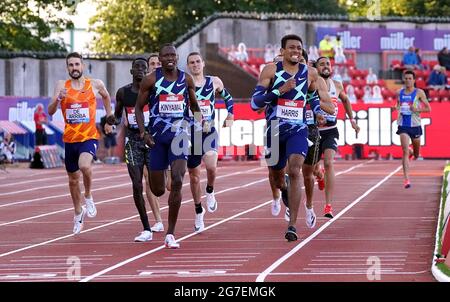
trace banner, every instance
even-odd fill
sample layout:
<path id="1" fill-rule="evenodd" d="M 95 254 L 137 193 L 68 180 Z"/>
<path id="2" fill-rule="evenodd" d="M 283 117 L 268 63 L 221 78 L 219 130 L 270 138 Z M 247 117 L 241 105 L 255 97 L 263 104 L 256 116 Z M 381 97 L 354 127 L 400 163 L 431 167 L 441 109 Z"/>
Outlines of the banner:
<path id="1" fill-rule="evenodd" d="M 385 158 L 390 154 L 397 158 L 402 156 L 400 137 L 396 134 L 397 128 L 397 111 L 391 111 L 391 103 L 379 104 L 352 104 L 354 115 L 361 130 L 357 138 L 349 120 L 344 120 L 345 111 L 341 102 L 339 103 L 338 120 L 337 126 L 340 134 L 338 143 L 339 147 L 339 154 L 343 157 L 348 154 L 352 154 L 354 145 L 359 143 L 363 150 L 363 156 L 367 157 L 370 152 L 375 152 Z M 450 120 L 448 116 L 450 109 L 450 102 L 431 103 L 432 113 L 421 113 L 423 134 L 421 138 L 421 155 L 425 158 L 450 158 Z M 235 120 L 232 128 L 217 127 L 219 134 L 219 145 L 224 146 L 240 146 L 249 145 L 264 146 L 265 124 L 264 113 L 259 114 L 250 109 L 250 104 L 234 104 Z M 216 125 L 222 125 L 227 115 L 226 109 L 216 109 Z"/>
<path id="2" fill-rule="evenodd" d="M 379 53 L 386 50 L 397 50 L 406 51 L 411 45 L 426 51 L 439 51 L 444 47 L 450 48 L 450 30 L 436 30 L 414 29 L 397 29 L 375 28 L 338 28 L 318 27 L 316 30 L 316 45 L 318 45 L 325 35 L 336 36 L 340 35 L 345 49 L 353 49 L 358 52 L 375 53 Z"/>

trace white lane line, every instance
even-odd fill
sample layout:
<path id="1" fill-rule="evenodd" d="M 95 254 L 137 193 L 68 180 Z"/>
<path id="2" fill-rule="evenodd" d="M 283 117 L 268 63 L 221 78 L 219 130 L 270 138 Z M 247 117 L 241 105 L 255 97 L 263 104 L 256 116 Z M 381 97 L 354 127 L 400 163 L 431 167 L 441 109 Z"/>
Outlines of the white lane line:
<path id="1" fill-rule="evenodd" d="M 0 254 L 0 258 L 6 256 L 13 254 L 36 247 L 45 245 L 57 241 L 75 236 L 73 233 L 68 235 L 62 236 L 49 240 L 39 243 L 27 246 L 14 250 Z M 107 227 L 108 226 L 116 224 L 129 220 L 139 217 L 139 215 L 135 215 L 128 217 L 108 223 L 89 229 L 84 230 L 80 233 L 84 233 L 88 232 Z M 220 194 L 243 187 L 247 187 L 249 185 L 245 185 L 226 189 L 215 193 L 216 195 Z M 243 172 L 237 172 L 225 175 L 222 175 L 222 177 L 235 175 L 238 174 L 247 173 L 253 170 L 261 169 L 262 168 L 258 168 Z M 182 205 L 189 202 L 193 201 L 193 199 L 189 199 L 181 203 Z M 253 183 L 257 183 L 269 179 L 265 178 Z M 168 206 L 161 208 L 160 210 L 168 209 Z M 201 198 L 203 198 L 207 195 L 202 195 Z M 147 212 L 150 213 L 151 211 Z"/>
<path id="2" fill-rule="evenodd" d="M 22 201 L 10 203 L 8 204 L 0 205 L 0 208 L 6 207 L 14 205 L 28 203 L 42 200 L 51 199 L 70 196 L 70 192 L 65 194 L 58 195 L 54 195 L 46 197 L 37 198 L 29 200 Z M 120 187 L 131 186 L 131 182 L 126 183 L 110 186 L 94 189 L 90 190 L 93 192 L 104 190 L 112 189 Z M 225 174 L 228 175 L 236 175 L 244 173 L 247 173 L 255 170 L 262 169 L 262 167 L 257 167 L 259 168 L 252 169 L 248 171 L 242 172 L 237 172 L 230 174 Z M 216 178 L 219 178 L 225 176 L 223 175 L 218 177 Z"/>
<path id="3" fill-rule="evenodd" d="M 51 177 L 43 178 L 29 180 L 16 182 L 1 184 L 0 187 L 8 187 L 31 183 L 36 184 L 34 183 L 45 181 L 59 179 L 64 179 L 66 183 L 67 181 L 67 175 L 65 174 L 59 174 L 59 176 L 55 176 Z M 116 174 L 122 171 L 128 171 L 125 169 L 120 169 L 116 170 L 103 170 L 95 171 L 95 175 L 107 173 L 112 174 Z M 27 174 L 26 176 L 31 176 Z"/>
<path id="4" fill-rule="evenodd" d="M 165 246 L 163 245 L 156 248 L 146 252 L 127 259 L 103 270 L 86 277 L 80 280 L 80 282 L 87 282 L 93 279 L 103 275 L 118 268 L 126 265 L 134 261 L 156 252 L 165 248 Z M 272 203 L 272 199 L 261 204 L 227 218 L 222 220 L 207 227 L 203 230 L 206 231 L 217 226 L 244 215 L 267 205 Z M 342 174 L 347 173 L 363 165 L 368 162 L 364 162 L 352 167 L 344 171 L 336 173 L 336 176 Z M 237 188 L 244 188 L 257 183 L 267 180 L 268 178 L 263 179 L 249 183 L 245 185 L 234 188 L 230 188 L 227 190 L 234 190 Z M 198 234 L 194 232 L 183 237 L 177 240 L 178 243 L 185 240 Z"/>
<path id="5" fill-rule="evenodd" d="M 47 186 L 34 187 L 32 188 L 15 191 L 0 193 L 0 196 L 4 196 L 18 194 L 33 191 L 44 189 L 50 189 L 58 187 L 67 186 L 68 186 L 67 180 L 66 182 L 58 184 L 55 184 Z M 94 182 L 106 180 L 110 180 L 116 178 L 121 178 L 129 175 L 126 174 L 120 174 L 122 175 L 111 176 L 100 178 L 96 178 L 91 181 Z"/>
<path id="6" fill-rule="evenodd" d="M 65 209 L 51 212 L 38 215 L 13 221 L 8 222 L 0 224 L 0 227 L 13 224 L 22 222 L 30 220 L 60 213 L 73 210 L 73 206 Z M 95 202 L 96 205 L 107 203 L 131 197 L 134 195 L 130 194 L 132 195 L 128 195 L 120 197 L 109 199 L 102 201 Z M 216 177 L 216 179 L 220 179 L 244 173 L 244 172 L 235 172 L 233 173 L 227 174 Z M 246 172 L 245 173 L 252 172 L 263 168 L 256 168 L 250 170 Z M 205 178 L 200 180 L 200 184 L 201 183 L 207 180 L 207 178 Z M 188 182 L 183 184 L 183 186 L 187 186 L 191 184 Z M 151 213 L 151 211 L 150 211 L 146 213 Z M 132 183 L 127 183 L 130 184 Z"/>
<path id="7" fill-rule="evenodd" d="M 311 235 L 295 247 L 289 252 L 280 258 L 276 261 L 264 271 L 258 275 L 255 282 L 264 282 L 265 278 L 274 270 L 278 267 L 285 261 L 316 237 L 323 231 L 342 216 L 354 206 L 373 191 L 379 187 L 385 182 L 402 168 L 402 166 L 399 166 L 376 184 L 355 200 L 346 207 L 333 218 L 324 224 L 316 231 Z"/>

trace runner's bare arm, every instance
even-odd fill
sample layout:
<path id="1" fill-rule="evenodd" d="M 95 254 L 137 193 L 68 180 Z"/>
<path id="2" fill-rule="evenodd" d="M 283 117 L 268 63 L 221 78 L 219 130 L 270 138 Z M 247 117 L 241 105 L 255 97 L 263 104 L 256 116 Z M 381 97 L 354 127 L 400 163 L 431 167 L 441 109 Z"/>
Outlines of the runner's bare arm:
<path id="1" fill-rule="evenodd" d="M 119 89 L 116 93 L 116 103 L 114 115 L 116 119 L 116 124 L 119 124 L 121 120 L 123 114 L 124 102 L 124 90 L 123 88 L 119 88 Z"/>
<path id="2" fill-rule="evenodd" d="M 59 80 L 56 84 L 55 86 L 54 93 L 51 100 L 50 104 L 48 106 L 48 111 L 49 115 L 53 115 L 57 110 L 59 104 L 66 94 L 66 90 L 64 89 L 64 85 L 65 81 Z"/>
<path id="3" fill-rule="evenodd" d="M 106 113 L 106 123 L 104 129 L 105 129 L 105 133 L 108 134 L 112 132 L 112 127 L 115 123 L 115 118 L 112 112 L 111 102 L 111 98 L 104 84 L 101 80 L 97 79 L 94 79 L 92 83 L 95 90 L 97 90 L 100 95 L 102 98 L 104 106 Z"/>
<path id="4" fill-rule="evenodd" d="M 335 106 L 331 101 L 323 101 L 319 95 L 320 107 L 321 109 L 326 112 L 330 114 L 334 114 L 335 112 Z M 319 77 L 316 81 L 311 82 L 310 86 L 308 88 L 308 94 L 315 91 L 319 92 L 317 88 L 319 82 L 320 82 L 321 79 L 326 88 L 326 84 L 323 79 Z M 326 93 L 326 95 L 329 95 L 327 91 L 323 92 L 321 94 Z"/>
<path id="5" fill-rule="evenodd" d="M 156 80 L 156 74 L 157 73 L 153 72 L 145 77 L 141 82 L 140 87 L 135 107 L 135 116 L 138 126 L 141 138 L 146 139 L 151 138 L 152 141 L 151 135 L 144 135 L 147 134 L 145 127 L 144 120 L 143 108 L 148 102 L 149 96 L 154 87 Z M 150 142 L 146 142 L 150 147 L 153 145 L 149 145 Z"/>
<path id="6" fill-rule="evenodd" d="M 419 108 L 413 108 L 413 111 L 421 113 L 422 112 L 431 112 L 431 107 L 429 103 L 425 93 L 422 89 L 418 89 L 418 95 L 419 101 L 423 103 L 423 106 L 419 106 Z"/>
<path id="7" fill-rule="evenodd" d="M 352 127 L 355 131 L 357 135 L 358 134 L 360 130 L 360 128 L 357 124 L 355 119 L 354 118 L 351 103 L 345 91 L 341 82 L 339 82 L 335 81 L 335 85 L 337 90 L 340 91 L 339 96 L 339 97 L 342 102 L 347 115 L 351 122 Z"/>

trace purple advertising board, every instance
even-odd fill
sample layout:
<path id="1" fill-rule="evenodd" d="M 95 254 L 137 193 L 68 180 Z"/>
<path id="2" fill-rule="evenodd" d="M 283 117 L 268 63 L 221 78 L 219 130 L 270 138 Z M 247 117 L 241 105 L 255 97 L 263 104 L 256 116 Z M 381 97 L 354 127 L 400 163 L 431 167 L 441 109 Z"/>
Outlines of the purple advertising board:
<path id="1" fill-rule="evenodd" d="M 407 50 L 411 45 L 426 51 L 438 51 L 445 47 L 450 48 L 450 30 L 401 29 L 371 28 L 347 28 L 325 27 L 317 27 L 316 32 L 316 46 L 323 39 L 325 35 L 336 36 L 340 35 L 345 49 L 353 49 L 358 52 L 373 53 L 379 53 L 386 50 L 398 50 L 402 51 Z"/>

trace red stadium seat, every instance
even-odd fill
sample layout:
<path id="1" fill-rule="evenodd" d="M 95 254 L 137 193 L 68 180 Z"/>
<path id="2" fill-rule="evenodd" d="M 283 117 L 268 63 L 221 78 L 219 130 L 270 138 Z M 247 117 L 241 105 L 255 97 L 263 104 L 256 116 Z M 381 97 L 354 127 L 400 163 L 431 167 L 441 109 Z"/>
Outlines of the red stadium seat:
<path id="1" fill-rule="evenodd" d="M 426 82 L 422 79 L 417 79 L 416 82 L 416 87 L 421 89 L 425 89 L 427 85 L 426 86 Z"/>
<path id="2" fill-rule="evenodd" d="M 449 101 L 450 97 L 450 91 L 443 89 L 444 90 L 439 90 L 438 94 L 439 96 L 439 98 L 441 102 L 444 101 Z"/>
<path id="3" fill-rule="evenodd" d="M 428 91 L 429 95 L 429 101 L 430 101 L 434 102 L 439 101 L 439 92 L 437 90 L 431 89 Z"/>

